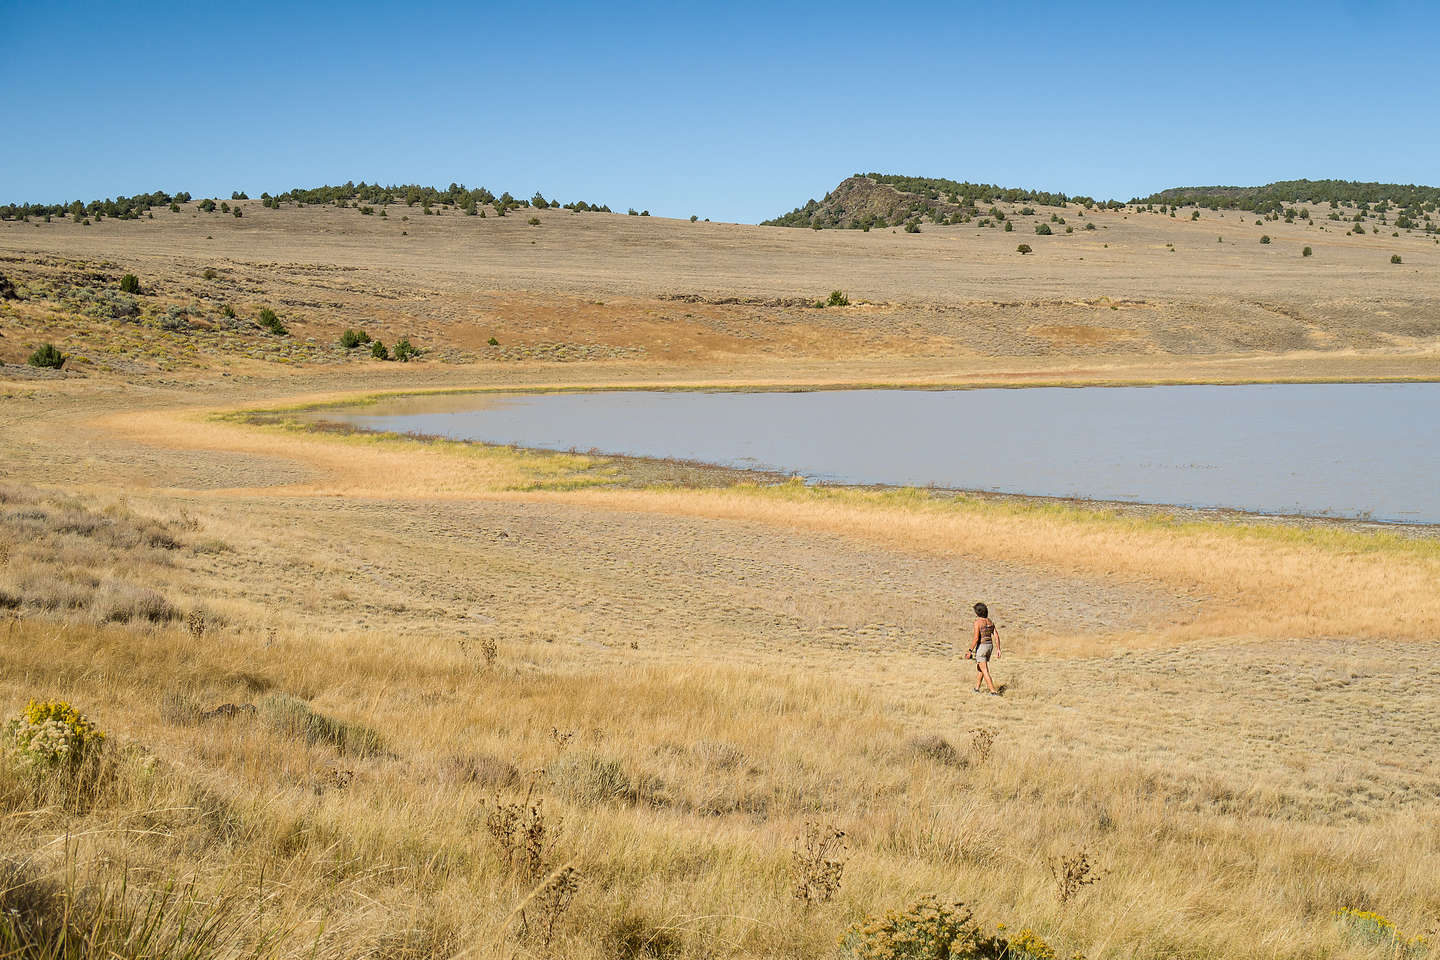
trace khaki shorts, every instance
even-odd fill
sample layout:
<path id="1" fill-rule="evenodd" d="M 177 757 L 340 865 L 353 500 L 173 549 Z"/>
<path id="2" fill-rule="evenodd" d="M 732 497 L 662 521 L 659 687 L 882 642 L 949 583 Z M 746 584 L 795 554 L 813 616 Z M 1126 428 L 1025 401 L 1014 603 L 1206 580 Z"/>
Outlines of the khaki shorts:
<path id="1" fill-rule="evenodd" d="M 993 642 L 989 641 L 984 641 L 977 645 L 975 652 L 974 657 L 977 662 L 988 662 L 993 652 Z"/>

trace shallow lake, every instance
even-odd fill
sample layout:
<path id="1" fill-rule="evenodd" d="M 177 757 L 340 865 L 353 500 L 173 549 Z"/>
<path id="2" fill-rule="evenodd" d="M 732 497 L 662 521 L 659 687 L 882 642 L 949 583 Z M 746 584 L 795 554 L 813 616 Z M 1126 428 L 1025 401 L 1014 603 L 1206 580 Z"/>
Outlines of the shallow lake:
<path id="1" fill-rule="evenodd" d="M 500 444 L 693 460 L 730 466 L 783 471 L 830 483 L 909 485 L 1409 522 L 1440 523 L 1440 383 L 1405 384 L 1308 384 L 948 390 L 860 390 L 758 393 L 633 391 L 408 398 L 323 416 L 365 429 L 416 433 Z"/>

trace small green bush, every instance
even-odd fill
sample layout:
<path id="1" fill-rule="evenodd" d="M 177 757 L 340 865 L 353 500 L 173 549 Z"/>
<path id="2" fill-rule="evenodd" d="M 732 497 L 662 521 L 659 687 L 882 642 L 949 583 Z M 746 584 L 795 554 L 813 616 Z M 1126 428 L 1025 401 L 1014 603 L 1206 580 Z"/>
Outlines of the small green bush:
<path id="1" fill-rule="evenodd" d="M 906 222 L 904 228 L 905 232 L 913 234 L 922 232 L 919 223 L 913 220 Z"/>
<path id="2" fill-rule="evenodd" d="M 488 345 L 492 347 L 497 347 L 500 345 L 498 339 L 493 336 L 487 340 Z"/>
<path id="3" fill-rule="evenodd" d="M 849 306 L 850 302 L 844 292 L 838 289 L 832 291 L 826 302 L 826 306 L 832 307 Z"/>
<path id="4" fill-rule="evenodd" d="M 1308 257 L 1312 256 L 1313 252 L 1311 247 L 1305 246 L 1302 250 L 1302 257 Z"/>
<path id="5" fill-rule="evenodd" d="M 1003 228 L 1004 232 L 1013 232 L 1013 222 L 1006 220 Z"/>
<path id="6" fill-rule="evenodd" d="M 47 342 L 36 348 L 28 358 L 27 363 L 31 366 L 39 368 L 60 369 L 67 358 L 62 352 L 51 343 Z"/>
<path id="7" fill-rule="evenodd" d="M 374 340 L 371 346 L 371 355 L 374 359 L 381 360 L 391 360 L 388 350 L 382 341 Z"/>
<path id="8" fill-rule="evenodd" d="M 137 276 L 133 274 L 125 274 L 120 281 L 120 290 L 124 293 L 137 295 L 141 293 L 141 287 Z"/>
<path id="9" fill-rule="evenodd" d="M 394 352 L 394 359 L 401 362 L 408 362 L 412 359 L 419 357 L 420 351 L 411 344 L 408 338 L 403 338 L 397 342 Z"/>
<path id="10" fill-rule="evenodd" d="M 1397 254 L 1391 256 L 1390 260 L 1391 264 L 1402 264 L 1402 257 Z"/>
<path id="11" fill-rule="evenodd" d="M 698 215 L 692 214 L 689 219 L 692 224 L 698 220 Z"/>
<path id="12" fill-rule="evenodd" d="M 283 733 L 303 739 L 309 744 L 328 743 L 344 754 L 360 757 L 385 756 L 388 752 L 379 734 L 363 725 L 336 720 L 314 711 L 307 702 L 291 695 L 277 692 L 266 695 L 257 704 L 260 716 L 268 723 Z"/>
<path id="13" fill-rule="evenodd" d="M 527 224 L 531 226 L 539 226 L 541 222 L 538 217 L 533 216 L 527 220 Z"/>
<path id="14" fill-rule="evenodd" d="M 631 779 L 619 762 L 610 758 L 587 754 L 564 754 L 546 768 L 546 775 L 558 793 L 575 802 L 585 804 L 597 804 L 611 802 L 626 802 L 634 798 L 634 789 Z"/>
<path id="15" fill-rule="evenodd" d="M 283 336 L 289 333 L 287 328 L 272 309 L 265 307 L 259 311 L 258 320 L 261 327 L 272 334 Z"/>
<path id="16" fill-rule="evenodd" d="M 1046 236 L 1052 235 L 1052 230 L 1048 223 L 1042 223 L 1035 226 L 1035 234 Z"/>
<path id="17" fill-rule="evenodd" d="M 1016 248 L 1019 253 L 1023 255 L 1031 253 L 1032 249 L 1027 243 L 1020 243 Z"/>
<path id="18" fill-rule="evenodd" d="M 1087 222 L 1084 229 L 1088 231 L 1093 231 L 1097 229 L 1093 222 Z"/>
<path id="19" fill-rule="evenodd" d="M 371 342 L 371 338 L 364 330 L 350 329 L 346 329 L 342 334 L 340 340 L 340 344 L 343 348 L 348 350 L 353 349 L 367 343 Z"/>
<path id="20" fill-rule="evenodd" d="M 1259 242 L 1262 244 L 1267 244 L 1267 245 L 1271 243 L 1271 239 L 1269 235 L 1261 235 Z"/>

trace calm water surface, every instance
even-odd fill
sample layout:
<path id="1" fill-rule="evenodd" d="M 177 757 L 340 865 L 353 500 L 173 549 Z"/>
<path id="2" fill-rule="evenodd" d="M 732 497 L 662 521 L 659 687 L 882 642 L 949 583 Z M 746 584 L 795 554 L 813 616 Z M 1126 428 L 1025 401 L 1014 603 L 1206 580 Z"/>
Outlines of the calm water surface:
<path id="1" fill-rule="evenodd" d="M 1440 383 L 1070 388 L 949 391 L 871 390 L 777 393 L 614 392 L 413 399 L 326 416 L 360 427 L 557 450 L 597 451 L 795 472 L 817 481 L 859 484 L 930 485 L 950 488 L 1430 523 L 1440 522 Z"/>

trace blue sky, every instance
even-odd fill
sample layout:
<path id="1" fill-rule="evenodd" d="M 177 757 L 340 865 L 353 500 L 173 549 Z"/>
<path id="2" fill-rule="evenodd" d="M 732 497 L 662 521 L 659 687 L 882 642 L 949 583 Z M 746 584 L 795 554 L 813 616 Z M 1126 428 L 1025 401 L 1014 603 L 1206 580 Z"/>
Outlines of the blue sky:
<path id="1" fill-rule="evenodd" d="M 222 195 L 356 180 L 468 185 L 650 209 L 654 214 L 752 222 L 784 212 L 855 172 L 873 170 L 989 182 L 1124 199 L 1168 186 L 1326 177 L 1440 183 L 1440 78 L 1427 41 L 1440 25 L 1440 4 L 1358 0 L 1300 3 L 866 3 L 352 3 L 0 2 L 0 85 L 7 135 L 0 147 L 0 202 L 88 199 L 160 189 Z"/>

